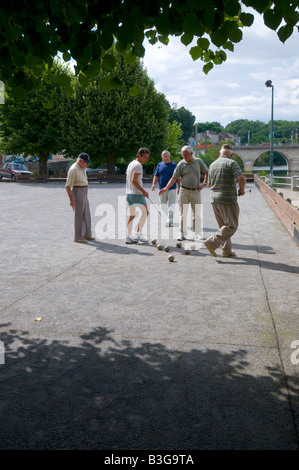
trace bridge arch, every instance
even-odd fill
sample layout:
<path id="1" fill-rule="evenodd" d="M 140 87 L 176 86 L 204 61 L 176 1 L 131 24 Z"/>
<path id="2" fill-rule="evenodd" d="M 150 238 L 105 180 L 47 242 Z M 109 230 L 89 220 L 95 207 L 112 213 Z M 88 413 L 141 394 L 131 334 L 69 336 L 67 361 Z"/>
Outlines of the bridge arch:
<path id="1" fill-rule="evenodd" d="M 270 151 L 270 147 L 252 146 L 247 146 L 243 147 L 234 147 L 234 152 L 242 161 L 244 165 L 244 171 L 252 173 L 253 171 L 254 164 L 258 157 L 264 153 Z M 278 145 L 273 147 L 273 151 L 281 154 L 285 158 L 289 173 L 295 172 L 299 172 L 299 146 L 287 146 L 283 147 L 283 146 Z"/>

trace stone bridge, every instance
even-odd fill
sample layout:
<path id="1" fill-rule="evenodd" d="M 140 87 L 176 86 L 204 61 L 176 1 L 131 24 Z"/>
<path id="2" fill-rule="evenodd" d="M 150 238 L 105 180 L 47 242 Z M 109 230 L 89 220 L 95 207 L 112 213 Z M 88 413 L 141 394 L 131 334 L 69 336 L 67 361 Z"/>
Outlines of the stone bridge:
<path id="1" fill-rule="evenodd" d="M 244 171 L 252 173 L 254 164 L 257 158 L 264 153 L 270 151 L 270 146 L 252 145 L 248 145 L 244 146 L 234 146 L 234 153 L 240 157 L 243 162 L 244 166 Z M 288 173 L 292 174 L 299 173 L 299 145 L 285 145 L 282 144 L 278 145 L 273 145 L 273 151 L 281 154 L 285 158 L 288 168 Z"/>

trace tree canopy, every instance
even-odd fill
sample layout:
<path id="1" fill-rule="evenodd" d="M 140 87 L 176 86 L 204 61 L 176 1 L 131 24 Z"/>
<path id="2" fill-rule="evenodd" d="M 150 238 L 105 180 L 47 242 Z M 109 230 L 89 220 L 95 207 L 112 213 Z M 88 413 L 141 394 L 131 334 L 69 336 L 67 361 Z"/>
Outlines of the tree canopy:
<path id="1" fill-rule="evenodd" d="M 168 108 L 165 96 L 155 90 L 153 81 L 148 77 L 139 60 L 135 58 L 131 64 L 126 63 L 125 55 L 111 49 L 111 55 L 117 62 L 116 72 L 125 86 L 112 89 L 107 93 L 102 90 L 100 86 L 107 79 L 108 71 L 102 68 L 97 77 L 86 88 L 78 83 L 73 97 L 65 97 L 61 106 L 61 119 L 60 128 L 65 146 L 71 155 L 77 155 L 83 150 L 90 154 L 93 164 L 107 164 L 109 173 L 114 173 L 115 162 L 126 161 L 136 155 L 138 148 L 144 146 L 150 149 L 152 156 L 159 156 L 166 143 L 168 119 Z M 136 97 L 129 96 L 128 90 L 138 86 L 141 91 Z"/>
<path id="2" fill-rule="evenodd" d="M 248 143 L 248 139 L 252 143 L 265 142 L 269 142 L 270 132 L 270 122 L 266 123 L 258 120 L 252 121 L 245 119 L 241 119 L 230 122 L 225 128 L 225 132 L 236 134 L 241 138 L 241 144 Z M 295 142 L 296 138 L 298 141 L 299 121 L 273 120 L 274 138 L 274 142 Z"/>
<path id="3" fill-rule="evenodd" d="M 196 118 L 195 117 L 191 112 L 184 107 L 177 108 L 175 105 L 174 107 L 169 109 L 169 121 L 170 123 L 177 122 L 181 124 L 182 136 L 182 140 L 186 142 L 188 141 L 189 137 L 193 134 L 194 130 L 194 123 Z"/>
<path id="4" fill-rule="evenodd" d="M 60 152 L 64 147 L 59 124 L 61 109 L 61 102 L 65 93 L 62 87 L 58 86 L 60 76 L 67 73 L 71 76 L 65 65 L 56 60 L 52 67 L 40 78 L 42 85 L 40 88 L 29 91 L 26 97 L 21 102 L 12 97 L 9 89 L 7 90 L 5 102 L 0 107 L 0 127 L 1 151 L 6 153 L 17 154 L 21 153 L 25 156 L 30 155 L 37 155 L 39 158 L 40 174 L 47 174 L 47 160 L 50 154 Z M 50 97 L 51 103 L 45 102 L 45 97 Z"/>
<path id="5" fill-rule="evenodd" d="M 226 50 L 233 51 L 235 44 L 242 40 L 242 27 L 250 27 L 254 21 L 254 14 L 244 11 L 244 7 L 252 7 L 254 11 L 263 15 L 265 25 L 275 31 L 282 42 L 286 41 L 299 23 L 298 0 L 200 0 L 111 0 L 107 3 L 100 0 L 83 1 L 79 0 L 19 0 L 17 9 L 14 1 L 1 2 L 0 11 L 0 79 L 5 85 L 10 87 L 15 97 L 22 100 L 27 91 L 39 85 L 39 78 L 52 63 L 55 56 L 61 52 L 65 61 L 72 59 L 76 62 L 75 70 L 82 84 L 97 75 L 99 64 L 111 71 L 114 66 L 113 58 L 105 53 L 116 41 L 116 47 L 119 52 L 129 51 L 138 58 L 145 54 L 143 43 L 146 36 L 152 45 L 158 41 L 167 44 L 170 36 L 179 36 L 183 44 L 187 46 L 196 38 L 198 43 L 189 50 L 193 60 L 203 60 L 203 70 L 206 74 L 215 65 L 223 63 L 226 59 Z M 60 84 L 70 93 L 72 88 L 70 78 L 66 74 L 60 76 Z M 24 67 L 30 68 L 32 75 L 24 74 Z M 111 86 L 115 85 L 115 77 L 110 77 Z"/>

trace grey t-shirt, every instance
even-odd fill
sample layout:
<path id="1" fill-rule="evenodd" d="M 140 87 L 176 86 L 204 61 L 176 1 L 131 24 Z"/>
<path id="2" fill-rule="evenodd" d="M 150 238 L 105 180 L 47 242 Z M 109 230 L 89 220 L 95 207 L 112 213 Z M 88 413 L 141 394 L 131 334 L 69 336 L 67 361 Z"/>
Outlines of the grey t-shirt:
<path id="1" fill-rule="evenodd" d="M 186 162 L 183 158 L 177 165 L 174 171 L 173 176 L 177 178 L 181 178 L 181 186 L 184 186 L 188 188 L 197 188 L 201 184 L 200 180 L 200 176 L 208 171 L 208 168 L 202 160 L 198 158 L 194 158 L 191 162 Z"/>

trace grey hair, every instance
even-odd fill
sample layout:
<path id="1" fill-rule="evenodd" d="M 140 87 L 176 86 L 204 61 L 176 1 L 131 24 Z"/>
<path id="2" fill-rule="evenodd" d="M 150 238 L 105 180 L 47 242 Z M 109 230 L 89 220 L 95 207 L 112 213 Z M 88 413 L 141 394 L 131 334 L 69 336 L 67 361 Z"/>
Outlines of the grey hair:
<path id="1" fill-rule="evenodd" d="M 188 145 L 186 145 L 182 147 L 181 152 L 185 151 L 189 151 L 188 152 L 193 154 L 193 150 L 192 146 Z"/>
<path id="2" fill-rule="evenodd" d="M 161 154 L 161 157 L 163 154 L 167 154 L 170 155 L 170 152 L 167 150 L 163 150 Z"/>
<path id="3" fill-rule="evenodd" d="M 220 151 L 220 155 L 226 154 L 227 155 L 231 155 L 229 156 L 233 155 L 234 151 L 233 153 L 233 147 L 229 144 L 223 144 Z"/>

